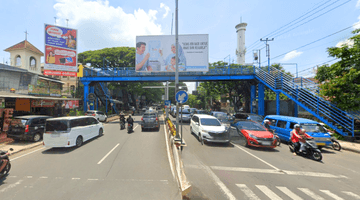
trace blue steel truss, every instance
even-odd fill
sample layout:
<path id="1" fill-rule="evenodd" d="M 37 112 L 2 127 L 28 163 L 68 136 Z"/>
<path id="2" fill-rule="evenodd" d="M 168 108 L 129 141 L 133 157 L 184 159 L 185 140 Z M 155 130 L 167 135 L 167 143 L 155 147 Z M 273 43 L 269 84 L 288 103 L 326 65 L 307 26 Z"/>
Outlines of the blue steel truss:
<path id="1" fill-rule="evenodd" d="M 282 93 L 320 120 L 344 136 L 355 137 L 355 128 L 354 126 L 355 120 L 354 116 L 340 109 L 333 104 L 320 97 L 320 89 L 317 83 L 305 78 L 295 78 L 273 67 L 268 68 L 264 68 L 252 66 L 224 66 L 211 69 L 207 72 L 180 72 L 179 81 L 196 81 L 247 80 L 256 79 L 278 94 Z M 132 81 L 130 82 L 141 81 L 175 81 L 175 77 L 174 73 L 165 72 L 161 73 L 145 72 L 135 72 L 134 68 L 117 68 L 93 70 L 93 69 L 84 68 L 84 76 L 81 80 L 85 86 L 92 82 Z M 107 88 L 102 85 L 104 92 Z M 86 101 L 86 97 L 84 97 L 84 102 Z M 86 87 L 83 88 L 86 92 Z"/>

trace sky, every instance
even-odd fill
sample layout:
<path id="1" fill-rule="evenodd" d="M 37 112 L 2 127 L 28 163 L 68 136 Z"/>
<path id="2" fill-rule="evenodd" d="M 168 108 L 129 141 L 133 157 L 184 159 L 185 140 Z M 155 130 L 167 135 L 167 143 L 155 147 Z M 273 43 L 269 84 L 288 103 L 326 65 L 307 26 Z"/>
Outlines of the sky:
<path id="1" fill-rule="evenodd" d="M 261 66 L 266 66 L 268 61 L 266 54 L 265 42 L 261 42 L 260 39 L 275 39 L 268 42 L 270 50 L 270 64 L 277 63 L 283 63 L 285 70 L 295 74 L 297 67 L 299 76 L 310 77 L 314 75 L 314 70 L 317 65 L 333 63 L 337 61 L 328 56 L 327 48 L 337 46 L 351 42 L 346 39 L 352 36 L 351 31 L 360 27 L 360 0 L 304 0 L 300 1 L 278 0 L 274 1 L 264 0 L 224 0 L 220 1 L 210 0 L 178 0 L 178 34 L 209 34 L 209 63 L 221 61 L 236 63 L 237 36 L 235 26 L 241 22 L 247 23 L 245 38 L 246 54 L 245 63 L 253 63 L 253 51 L 260 49 Z M 61 26 L 67 26 L 66 18 L 68 21 L 68 27 L 78 29 L 78 53 L 110 47 L 130 46 L 135 47 L 136 35 L 168 35 L 175 34 L 175 22 L 172 30 L 172 24 L 173 14 L 175 20 L 175 0 L 145 0 L 129 1 L 105 0 L 0 0 L 0 18 L 2 27 L 0 31 L 0 49 L 3 50 L 24 40 L 26 30 L 28 41 L 44 52 L 44 24 L 55 24 Z M 9 62 L 10 53 L 0 50 L 0 63 Z M 189 89 L 194 90 L 194 83 L 189 83 Z"/>

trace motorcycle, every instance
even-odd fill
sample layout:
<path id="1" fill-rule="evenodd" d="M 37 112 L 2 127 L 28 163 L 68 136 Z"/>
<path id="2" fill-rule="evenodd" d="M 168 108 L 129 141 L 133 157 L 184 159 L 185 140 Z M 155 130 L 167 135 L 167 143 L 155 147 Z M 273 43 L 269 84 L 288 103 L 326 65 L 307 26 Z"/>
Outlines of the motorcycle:
<path id="1" fill-rule="evenodd" d="M 120 121 L 120 130 L 126 129 L 125 128 L 125 121 Z"/>
<path id="2" fill-rule="evenodd" d="M 281 141 L 279 137 L 276 132 L 272 129 L 267 129 L 271 132 L 273 132 L 271 133 L 275 136 L 276 140 L 276 145 L 279 146 L 281 145 Z"/>
<path id="3" fill-rule="evenodd" d="M 133 125 L 132 124 L 128 124 L 128 128 L 127 129 L 128 133 L 134 132 L 133 131 Z"/>
<path id="4" fill-rule="evenodd" d="M 316 161 L 320 161 L 322 160 L 322 156 L 321 152 L 318 148 L 316 143 L 315 140 L 311 139 L 306 139 L 305 141 L 304 148 L 305 146 L 305 151 L 300 152 L 299 150 L 295 152 L 297 155 L 301 155 L 302 156 L 311 158 L 315 160 Z M 295 150 L 295 146 L 290 140 L 289 147 L 290 151 L 293 153 Z"/>
<path id="5" fill-rule="evenodd" d="M 341 150 L 341 146 L 339 142 L 333 137 L 331 137 L 332 147 L 334 150 L 339 151 Z"/>
<path id="6" fill-rule="evenodd" d="M 9 156 L 10 152 L 9 154 L 8 151 L 1 151 L 0 149 L 0 178 L 1 178 L 7 175 L 9 172 L 11 168 L 11 164 L 8 156 Z M 13 149 L 11 148 L 8 150 L 13 151 Z"/>

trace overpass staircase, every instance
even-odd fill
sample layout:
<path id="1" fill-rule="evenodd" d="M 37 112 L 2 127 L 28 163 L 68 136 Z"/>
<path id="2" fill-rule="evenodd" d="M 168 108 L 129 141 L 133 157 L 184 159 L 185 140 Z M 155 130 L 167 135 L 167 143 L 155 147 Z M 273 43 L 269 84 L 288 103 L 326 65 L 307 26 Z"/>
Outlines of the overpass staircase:
<path id="1" fill-rule="evenodd" d="M 319 95 L 321 90 L 318 84 L 308 79 L 302 77 L 298 78 L 295 78 L 273 67 L 268 68 L 254 67 L 255 74 L 256 79 L 275 92 L 281 92 L 293 101 L 327 125 L 346 138 L 350 140 L 360 139 L 360 127 L 355 124 L 356 120 L 360 120 L 360 116 L 359 113 L 350 113 L 342 110 L 330 102 L 325 100 Z"/>
<path id="2" fill-rule="evenodd" d="M 119 112 L 117 108 L 116 109 L 116 104 L 114 103 L 112 97 L 111 99 L 110 93 L 105 83 L 101 82 L 95 82 L 94 87 L 94 91 L 95 95 L 99 98 L 103 105 L 106 105 L 109 101 L 112 108 L 116 114 L 119 114 Z"/>

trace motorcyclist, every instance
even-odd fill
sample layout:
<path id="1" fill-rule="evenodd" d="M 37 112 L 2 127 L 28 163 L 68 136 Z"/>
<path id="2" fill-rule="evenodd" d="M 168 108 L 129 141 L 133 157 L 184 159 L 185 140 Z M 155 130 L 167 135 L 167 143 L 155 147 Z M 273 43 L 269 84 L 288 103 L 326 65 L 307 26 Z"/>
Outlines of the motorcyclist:
<path id="1" fill-rule="evenodd" d="M 304 150 L 305 139 L 307 138 L 311 138 L 309 139 L 313 138 L 307 134 L 306 135 L 305 129 L 300 129 L 300 125 L 295 123 L 294 128 L 291 132 L 291 140 L 294 145 L 294 150 L 293 154 L 296 155 L 296 152 L 300 150 L 300 151 Z"/>
<path id="2" fill-rule="evenodd" d="M 270 130 L 271 121 L 270 123 L 270 121 L 266 119 L 265 121 L 264 119 L 264 125 L 266 129 Z"/>
<path id="3" fill-rule="evenodd" d="M 121 128 L 121 123 L 122 121 L 125 125 L 125 113 L 124 115 L 123 111 L 121 111 L 119 117 L 120 115 L 120 130 Z"/>
<path id="4" fill-rule="evenodd" d="M 134 120 L 135 119 L 133 119 L 131 114 L 129 114 L 129 117 L 127 119 L 127 123 L 132 125 L 133 127 Z"/>

